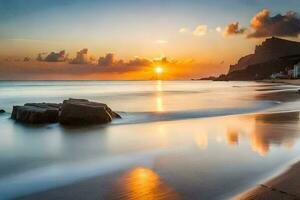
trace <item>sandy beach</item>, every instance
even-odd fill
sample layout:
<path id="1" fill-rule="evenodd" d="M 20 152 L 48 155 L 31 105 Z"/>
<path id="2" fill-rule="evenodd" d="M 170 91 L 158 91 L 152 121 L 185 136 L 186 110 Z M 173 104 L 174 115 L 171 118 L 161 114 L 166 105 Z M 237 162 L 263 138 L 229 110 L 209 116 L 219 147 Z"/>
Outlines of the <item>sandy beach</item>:
<path id="1" fill-rule="evenodd" d="M 287 199 L 285 200 L 294 199 L 300 199 L 300 189 L 299 191 L 300 185 L 300 162 L 297 162 L 297 163 L 293 165 L 286 171 L 280 175 L 272 179 L 271 180 L 261 184 L 254 188 L 234 198 L 239 200 L 262 199 Z"/>

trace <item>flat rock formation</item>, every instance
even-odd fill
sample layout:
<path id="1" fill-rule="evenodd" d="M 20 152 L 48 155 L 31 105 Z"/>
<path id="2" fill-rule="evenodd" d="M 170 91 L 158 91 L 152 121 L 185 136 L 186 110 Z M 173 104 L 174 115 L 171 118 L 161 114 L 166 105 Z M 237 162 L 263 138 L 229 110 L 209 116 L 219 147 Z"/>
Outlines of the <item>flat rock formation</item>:
<path id="1" fill-rule="evenodd" d="M 17 121 L 27 123 L 53 123 L 58 122 L 58 120 L 59 110 L 61 105 L 60 104 L 46 103 L 26 103 L 28 104 L 24 104 L 24 106 L 14 106 L 12 111 L 11 118 Z"/>
<path id="2" fill-rule="evenodd" d="M 72 125 L 95 124 L 108 123 L 114 118 L 121 118 L 118 114 L 114 112 L 105 104 L 95 102 L 91 102 L 87 100 L 83 99 L 71 99 L 65 100 L 62 104 L 48 103 L 28 103 L 21 106 L 14 106 L 12 111 L 11 118 L 17 121 L 21 122 L 34 124 L 47 123 L 53 123 L 60 122 L 61 124 Z"/>
<path id="3" fill-rule="evenodd" d="M 62 105 L 61 112 L 59 117 L 59 121 L 61 124 L 70 125 L 94 124 L 98 124 L 111 122 L 113 118 L 120 118 L 120 116 L 116 113 L 111 110 L 106 104 L 94 102 L 91 102 L 87 100 L 83 99 L 68 99 L 70 100 L 65 100 Z"/>

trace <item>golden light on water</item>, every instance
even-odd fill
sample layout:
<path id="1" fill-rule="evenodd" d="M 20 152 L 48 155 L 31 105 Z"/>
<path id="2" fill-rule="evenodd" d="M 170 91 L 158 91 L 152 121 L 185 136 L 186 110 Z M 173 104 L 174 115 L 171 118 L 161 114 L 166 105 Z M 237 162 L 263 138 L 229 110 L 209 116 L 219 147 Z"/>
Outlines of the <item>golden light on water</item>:
<path id="1" fill-rule="evenodd" d="M 156 111 L 159 112 L 163 112 L 164 110 L 162 97 L 161 96 L 157 96 L 156 99 Z"/>
<path id="2" fill-rule="evenodd" d="M 127 195 L 122 197 L 122 199 L 134 200 L 143 199 L 147 200 L 154 199 L 175 199 L 173 200 L 179 199 L 179 198 L 175 191 L 170 187 L 164 183 L 163 183 L 158 174 L 157 174 L 152 170 L 148 168 L 140 167 L 138 167 L 131 170 L 125 174 L 122 178 Z"/>
<path id="3" fill-rule="evenodd" d="M 161 92 L 162 90 L 162 81 L 161 80 L 157 80 L 156 85 L 156 90 L 157 92 Z"/>
<path id="4" fill-rule="evenodd" d="M 161 93 L 162 91 L 162 82 L 161 80 L 157 80 L 156 89 L 157 93 L 156 94 L 156 111 L 159 112 L 163 112 L 164 110 L 163 97 Z"/>
<path id="5" fill-rule="evenodd" d="M 207 149 L 208 145 L 208 138 L 207 133 L 198 133 L 200 134 L 196 134 L 195 137 L 195 141 L 199 148 L 205 150 L 203 149 Z"/>

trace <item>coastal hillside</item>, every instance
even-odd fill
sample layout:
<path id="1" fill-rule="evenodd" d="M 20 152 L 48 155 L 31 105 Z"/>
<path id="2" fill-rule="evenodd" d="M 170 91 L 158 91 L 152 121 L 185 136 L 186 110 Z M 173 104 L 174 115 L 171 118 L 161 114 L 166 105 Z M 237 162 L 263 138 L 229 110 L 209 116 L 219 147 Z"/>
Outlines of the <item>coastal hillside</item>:
<path id="1" fill-rule="evenodd" d="M 219 80 L 257 80 L 262 79 L 269 78 L 271 74 L 289 70 L 293 68 L 294 64 L 298 63 L 300 60 L 300 42 L 291 41 L 274 37 L 266 39 L 261 45 L 256 46 L 254 53 L 243 57 L 239 59 L 238 63 L 230 66 L 229 71 L 227 75 L 222 75 L 216 79 Z"/>

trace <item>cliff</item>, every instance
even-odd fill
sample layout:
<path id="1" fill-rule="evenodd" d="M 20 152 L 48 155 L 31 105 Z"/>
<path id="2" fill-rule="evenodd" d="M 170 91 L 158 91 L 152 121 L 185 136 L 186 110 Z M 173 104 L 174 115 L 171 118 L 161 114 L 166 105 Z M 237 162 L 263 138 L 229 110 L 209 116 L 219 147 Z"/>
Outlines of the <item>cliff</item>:
<path id="1" fill-rule="evenodd" d="M 252 54 L 245 56 L 240 59 L 239 59 L 238 63 L 230 66 L 229 73 L 240 70 L 244 70 L 245 69 L 249 66 L 274 60 L 279 59 L 279 58 L 288 56 L 300 54 L 300 43 L 298 42 L 286 40 L 274 37 L 266 39 L 261 45 L 256 46 L 254 54 Z"/>
<path id="2" fill-rule="evenodd" d="M 277 73 L 282 72 L 287 73 L 288 70 L 292 69 L 294 65 L 300 61 L 300 43 L 273 37 L 268 39 L 267 39 L 260 45 L 256 46 L 254 53 L 240 58 L 237 64 L 231 65 L 229 71 L 227 75 L 222 75 L 214 80 L 255 80 L 268 79 L 273 73 Z"/>

